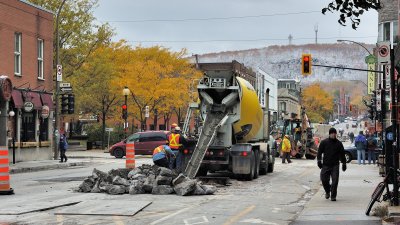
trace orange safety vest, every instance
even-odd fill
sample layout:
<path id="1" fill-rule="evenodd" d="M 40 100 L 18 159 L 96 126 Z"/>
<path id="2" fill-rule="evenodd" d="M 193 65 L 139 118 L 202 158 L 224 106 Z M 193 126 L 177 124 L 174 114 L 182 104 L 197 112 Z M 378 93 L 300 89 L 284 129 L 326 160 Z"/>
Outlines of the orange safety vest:
<path id="1" fill-rule="evenodd" d="M 180 134 L 176 134 L 172 133 L 169 136 L 169 145 L 171 149 L 177 150 L 183 145 L 179 142 L 180 140 Z"/>
<path id="2" fill-rule="evenodd" d="M 158 147 L 154 149 L 153 154 L 153 156 L 161 152 L 166 153 L 166 152 L 163 146 L 161 145 L 162 146 L 158 146 Z"/>

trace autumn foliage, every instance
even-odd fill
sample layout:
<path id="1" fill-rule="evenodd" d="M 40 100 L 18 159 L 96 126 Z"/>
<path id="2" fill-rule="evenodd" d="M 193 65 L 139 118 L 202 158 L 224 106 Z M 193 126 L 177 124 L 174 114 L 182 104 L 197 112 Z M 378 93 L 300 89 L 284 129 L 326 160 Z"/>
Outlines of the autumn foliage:
<path id="1" fill-rule="evenodd" d="M 323 122 L 327 121 L 332 113 L 333 109 L 333 97 L 328 93 L 321 88 L 320 84 L 316 83 L 309 86 L 304 89 L 302 95 L 302 100 L 308 116 L 312 122 Z"/>

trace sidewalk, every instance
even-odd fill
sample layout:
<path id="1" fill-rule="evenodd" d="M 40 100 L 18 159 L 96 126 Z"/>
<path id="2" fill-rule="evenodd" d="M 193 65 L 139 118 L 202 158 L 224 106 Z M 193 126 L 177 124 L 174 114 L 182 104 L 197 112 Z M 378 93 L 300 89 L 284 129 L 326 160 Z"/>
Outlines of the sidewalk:
<path id="1" fill-rule="evenodd" d="M 365 212 L 367 205 L 370 201 L 371 195 L 375 187 L 383 178 L 378 175 L 378 167 L 371 165 L 358 165 L 353 162 L 349 164 L 346 172 L 340 171 L 340 176 L 337 201 L 333 202 L 324 198 L 325 192 L 321 186 L 317 192 L 307 204 L 296 220 L 291 224 L 298 225 L 329 224 L 367 224 L 382 224 L 381 219 L 377 217 L 370 216 L 366 216 Z"/>

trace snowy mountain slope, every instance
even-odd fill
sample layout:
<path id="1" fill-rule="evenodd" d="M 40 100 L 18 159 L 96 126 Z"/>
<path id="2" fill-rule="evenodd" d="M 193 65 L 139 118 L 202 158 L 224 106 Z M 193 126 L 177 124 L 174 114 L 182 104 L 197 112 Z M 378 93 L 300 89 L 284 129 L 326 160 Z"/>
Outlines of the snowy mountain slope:
<path id="1" fill-rule="evenodd" d="M 367 79 L 367 72 L 327 68 L 317 67 L 313 66 L 313 74 L 306 78 L 302 78 L 300 71 L 300 59 L 302 53 L 311 53 L 313 62 L 315 64 L 327 65 L 343 67 L 350 67 L 362 69 L 367 68 L 364 58 L 369 54 L 364 49 L 357 45 L 353 44 L 309 44 L 307 45 L 271 46 L 260 49 L 253 49 L 237 51 L 214 53 L 199 55 L 199 62 L 227 62 L 236 60 L 254 69 L 260 68 L 276 78 L 294 78 L 298 77 L 302 79 L 302 83 L 308 83 L 316 81 L 327 82 L 338 80 L 363 80 L 365 83 Z M 372 52 L 373 45 L 364 45 Z"/>

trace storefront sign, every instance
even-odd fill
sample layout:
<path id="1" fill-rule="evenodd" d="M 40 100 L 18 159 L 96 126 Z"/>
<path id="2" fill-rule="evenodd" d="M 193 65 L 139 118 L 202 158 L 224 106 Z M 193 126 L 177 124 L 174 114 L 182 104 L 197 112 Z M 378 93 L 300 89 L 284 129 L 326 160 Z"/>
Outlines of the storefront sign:
<path id="1" fill-rule="evenodd" d="M 42 108 L 41 113 L 41 117 L 44 119 L 48 118 L 50 114 L 50 108 L 46 105 L 45 104 Z"/>
<path id="2" fill-rule="evenodd" d="M 12 89 L 12 83 L 10 79 L 8 77 L 4 76 L 0 76 L 0 100 L 9 101 L 11 99 Z"/>
<path id="3" fill-rule="evenodd" d="M 24 111 L 27 112 L 32 112 L 34 107 L 34 104 L 31 102 L 25 102 L 24 105 Z"/>

